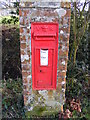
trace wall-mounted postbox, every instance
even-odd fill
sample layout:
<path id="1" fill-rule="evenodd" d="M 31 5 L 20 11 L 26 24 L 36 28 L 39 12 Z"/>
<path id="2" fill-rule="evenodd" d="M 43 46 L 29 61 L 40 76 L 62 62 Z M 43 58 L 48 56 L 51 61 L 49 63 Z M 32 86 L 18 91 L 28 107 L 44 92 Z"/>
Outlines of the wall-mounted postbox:
<path id="1" fill-rule="evenodd" d="M 56 89 L 57 70 L 57 65 L 58 49 L 58 32 L 59 28 L 58 23 L 51 23 L 53 22 L 46 23 L 48 22 L 43 23 L 35 22 L 37 23 L 32 23 L 31 26 L 31 40 L 32 56 L 32 88 L 36 90 L 46 90 L 44 89 L 49 90 Z"/>

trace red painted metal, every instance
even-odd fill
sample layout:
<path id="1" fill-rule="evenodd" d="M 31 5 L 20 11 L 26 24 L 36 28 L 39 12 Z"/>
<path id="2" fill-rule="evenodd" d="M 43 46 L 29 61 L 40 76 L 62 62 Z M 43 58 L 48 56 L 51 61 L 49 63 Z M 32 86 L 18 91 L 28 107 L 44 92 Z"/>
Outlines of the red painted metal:
<path id="1" fill-rule="evenodd" d="M 57 70 L 57 65 L 58 49 L 58 33 L 59 27 L 58 23 L 48 22 L 49 23 L 45 22 L 41 23 L 37 22 L 35 22 L 31 24 L 31 43 L 32 59 L 32 88 L 36 90 L 51 90 L 56 89 Z"/>

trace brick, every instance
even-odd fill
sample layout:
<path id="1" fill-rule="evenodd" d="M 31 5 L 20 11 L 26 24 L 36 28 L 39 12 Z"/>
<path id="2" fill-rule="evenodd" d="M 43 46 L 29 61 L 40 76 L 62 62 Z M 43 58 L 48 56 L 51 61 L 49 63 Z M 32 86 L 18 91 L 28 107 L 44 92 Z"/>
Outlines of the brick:
<path id="1" fill-rule="evenodd" d="M 60 50 L 59 55 L 60 56 L 66 56 L 64 57 L 68 56 L 68 51 L 64 51 Z"/>
<path id="2" fill-rule="evenodd" d="M 64 61 L 67 62 L 67 59 L 65 58 L 60 58 L 59 61 L 62 62 Z"/>
<path id="3" fill-rule="evenodd" d="M 61 51 L 63 46 L 67 47 L 67 52 L 69 48 L 69 41 L 65 39 L 64 39 L 60 41 L 60 44 L 59 47 L 60 45 L 60 49 Z M 65 40 L 66 40 L 66 41 L 65 42 Z"/>
<path id="4" fill-rule="evenodd" d="M 23 79 L 23 83 L 25 83 L 26 85 L 27 81 L 27 78 L 24 77 Z"/>
<path id="5" fill-rule="evenodd" d="M 69 27 L 70 25 L 71 18 L 69 16 L 68 21 Z"/>
<path id="6" fill-rule="evenodd" d="M 21 35 L 20 38 L 20 42 L 23 40 Z"/>
<path id="7" fill-rule="evenodd" d="M 23 65 L 22 68 L 24 70 L 30 70 L 30 66 L 28 65 Z"/>
<path id="8" fill-rule="evenodd" d="M 58 84 L 60 84 L 62 82 L 62 78 L 58 78 Z"/>
<path id="9" fill-rule="evenodd" d="M 58 76 L 63 77 L 61 76 L 65 77 L 66 76 L 66 72 L 60 72 L 59 71 Z"/>
<path id="10" fill-rule="evenodd" d="M 30 54 L 30 45 L 31 44 L 27 45 L 27 50 Z M 26 42 L 31 42 L 29 40 Z"/>
<path id="11" fill-rule="evenodd" d="M 22 16 L 22 12 L 20 8 L 19 11 L 19 16 Z"/>
<path id="12" fill-rule="evenodd" d="M 23 24 L 28 25 L 29 25 L 29 20 L 27 19 L 25 19 L 25 23 Z"/>
<path id="13" fill-rule="evenodd" d="M 27 11 L 25 9 L 24 11 L 24 15 L 26 18 L 27 14 Z"/>
<path id="14" fill-rule="evenodd" d="M 28 36 L 28 40 L 30 41 L 30 36 Z"/>
<path id="15" fill-rule="evenodd" d="M 68 24 L 68 19 L 64 17 L 63 20 L 63 25 L 66 24 Z"/>
<path id="16" fill-rule="evenodd" d="M 22 72 L 22 74 L 25 78 L 26 77 L 31 74 L 27 72 Z"/>
<path id="17" fill-rule="evenodd" d="M 61 111 L 63 114 L 63 104 L 61 107 Z"/>
<path id="18" fill-rule="evenodd" d="M 51 21 L 55 22 L 59 22 L 59 18 L 55 18 Z"/>
<path id="19" fill-rule="evenodd" d="M 24 50 L 21 49 L 21 53 L 20 51 L 21 55 L 23 55 L 25 54 Z"/>
<path id="20" fill-rule="evenodd" d="M 20 33 L 23 33 L 23 28 L 20 28 Z"/>
<path id="21" fill-rule="evenodd" d="M 23 40 L 26 40 L 25 34 L 23 37 Z"/>
<path id="22" fill-rule="evenodd" d="M 27 33 L 30 33 L 30 29 L 27 29 Z"/>
<path id="23" fill-rule="evenodd" d="M 28 48 L 27 53 L 29 56 L 30 58 L 30 48 L 29 50 Z"/>
<path id="24" fill-rule="evenodd" d="M 27 86 L 28 85 L 23 85 L 23 89 L 26 90 Z"/>
<path id="25" fill-rule="evenodd" d="M 61 7 L 66 8 L 70 8 L 71 6 L 70 2 L 61 2 Z"/>
<path id="26" fill-rule="evenodd" d="M 63 35 L 60 34 L 60 40 L 63 40 Z"/>
<path id="27" fill-rule="evenodd" d="M 24 89 L 23 93 L 26 97 L 27 96 L 31 94 L 27 91 L 25 90 Z M 27 100 L 27 99 L 26 98 L 26 100 Z"/>
<path id="28" fill-rule="evenodd" d="M 22 66 L 24 63 L 24 65 L 29 63 L 30 65 L 30 58 L 29 60 L 25 60 L 22 62 Z"/>
<path id="29" fill-rule="evenodd" d="M 61 42 L 59 45 L 60 47 L 60 51 L 63 45 Z"/>
<path id="30" fill-rule="evenodd" d="M 64 27 L 60 28 L 60 30 L 65 31 L 63 32 L 69 33 L 70 29 L 70 27 L 66 28 L 62 28 Z M 62 38 L 63 35 L 59 36 Z"/>
<path id="31" fill-rule="evenodd" d="M 66 78 L 62 78 L 62 82 L 65 82 L 66 85 Z"/>
<path id="32" fill-rule="evenodd" d="M 24 103 L 26 107 L 27 103 L 28 97 L 27 98 L 25 94 L 24 97 Z"/>
<path id="33" fill-rule="evenodd" d="M 29 82 L 30 86 L 31 84 L 31 79 Z"/>
<path id="34" fill-rule="evenodd" d="M 24 25 L 24 18 L 22 16 L 19 18 L 20 24 L 20 25 Z"/>
<path id="35" fill-rule="evenodd" d="M 71 10 L 69 9 L 68 8 L 67 12 L 64 17 L 70 17 L 71 15 Z"/>
<path id="36" fill-rule="evenodd" d="M 67 44 L 67 48 L 69 49 L 69 41 Z"/>
<path id="37" fill-rule="evenodd" d="M 59 93 L 60 93 L 60 92 L 62 88 L 63 87 L 59 84 L 57 84 L 57 87 L 56 92 Z"/>
<path id="38" fill-rule="evenodd" d="M 66 65 L 62 65 L 60 64 L 58 68 L 58 69 L 62 71 L 63 70 L 67 71 L 65 70 L 67 70 Z M 60 61 L 60 63 L 61 63 L 61 62 Z"/>
<path id="39" fill-rule="evenodd" d="M 28 90 L 26 94 L 27 95 L 28 95 L 29 97 L 30 93 Z"/>
<path id="40" fill-rule="evenodd" d="M 21 44 L 21 49 L 25 49 L 26 47 L 26 43 L 21 43 L 20 46 Z"/>

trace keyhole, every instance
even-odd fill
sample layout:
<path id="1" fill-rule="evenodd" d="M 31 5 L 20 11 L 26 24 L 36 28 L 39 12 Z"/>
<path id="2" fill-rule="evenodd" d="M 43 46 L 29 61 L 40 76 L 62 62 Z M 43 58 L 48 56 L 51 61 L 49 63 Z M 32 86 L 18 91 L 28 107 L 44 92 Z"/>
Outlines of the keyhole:
<path id="1" fill-rule="evenodd" d="M 42 70 L 39 71 L 42 72 Z"/>

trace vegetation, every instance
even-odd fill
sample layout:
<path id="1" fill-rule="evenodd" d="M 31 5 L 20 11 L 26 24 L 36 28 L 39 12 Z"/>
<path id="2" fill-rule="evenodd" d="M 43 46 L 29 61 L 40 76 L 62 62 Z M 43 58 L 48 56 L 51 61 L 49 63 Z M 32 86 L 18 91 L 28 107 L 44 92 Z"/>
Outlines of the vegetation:
<path id="1" fill-rule="evenodd" d="M 82 11 L 80 11 L 79 7 L 80 3 L 73 3 L 71 15 L 71 19 L 70 44 L 69 48 L 70 46 L 68 65 L 67 72 L 66 97 L 66 101 L 64 107 L 64 112 L 57 115 L 57 119 L 60 117 L 69 118 L 86 119 L 90 120 L 90 112 L 89 114 L 90 109 L 89 96 L 89 91 L 88 93 L 90 83 L 89 80 L 89 32 L 90 28 L 89 17 L 89 11 L 85 11 L 85 5 L 90 3 L 85 2 Z M 3 69 L 2 92 L 2 96 L 3 117 L 9 118 L 25 118 L 24 104 L 23 100 L 22 87 L 21 67 L 20 58 L 20 52 L 19 33 L 19 29 L 17 28 L 9 28 L 7 31 L 6 29 L 2 31 L 2 36 L 3 42 L 2 40 L 3 48 Z M 3 18 L 2 24 L 14 24 L 18 23 L 18 19 L 15 17 L 10 17 L 8 18 Z M 36 112 L 39 109 L 42 113 L 43 109 L 41 108 L 36 108 Z"/>
<path id="2" fill-rule="evenodd" d="M 66 93 L 66 102 L 64 106 L 64 110 L 69 110 L 70 114 L 72 118 L 85 119 L 90 119 L 90 115 L 89 110 L 90 112 L 89 101 L 89 92 L 88 94 L 89 86 L 89 27 L 90 29 L 89 23 L 89 19 L 90 9 L 87 11 L 85 11 L 85 8 L 87 4 L 89 4 L 86 0 L 83 7 L 81 11 L 80 8 L 81 4 L 78 2 L 79 3 L 74 3 L 72 4 L 71 19 L 70 36 L 70 44 L 69 49 L 70 47 L 69 53 L 69 57 L 67 69 L 67 76 Z"/>
<path id="3" fill-rule="evenodd" d="M 89 21 L 90 9 L 87 11 L 85 11 L 85 8 L 87 4 L 90 4 L 87 0 L 87 3 L 86 0 L 84 4 L 82 9 L 81 11 L 81 6 L 83 6 L 79 3 L 81 2 L 76 2 L 78 3 L 74 2 L 72 5 L 71 18 L 71 31 L 72 29 L 71 35 L 71 39 L 70 54 L 70 61 L 73 61 L 74 65 L 76 61 L 76 57 L 77 51 L 78 49 L 82 39 L 84 40 L 83 37 L 85 33 L 85 32 L 87 29 L 89 25 Z"/>
<path id="4" fill-rule="evenodd" d="M 9 17 L 4 17 L 1 19 L 1 23 L 4 24 L 14 24 L 14 25 L 19 23 L 19 18 L 15 16 L 7 16 Z"/>
<path id="5" fill-rule="evenodd" d="M 0 18 L 0 24 L 15 24 L 13 25 L 18 24 L 19 24 L 19 17 L 18 19 L 19 11 L 19 2 L 14 2 L 14 7 L 16 8 L 16 12 L 12 11 L 11 12 L 12 16 L 4 16 Z"/>
<path id="6" fill-rule="evenodd" d="M 24 105 L 23 100 L 22 85 L 22 79 L 18 78 L 19 79 L 14 79 L 2 80 L 2 86 L 3 84 L 2 88 L 3 86 L 2 96 L 3 94 L 2 101 L 2 108 L 3 106 L 2 112 L 3 118 L 19 118 L 23 117 L 24 113 L 24 107 L 23 107 Z"/>

